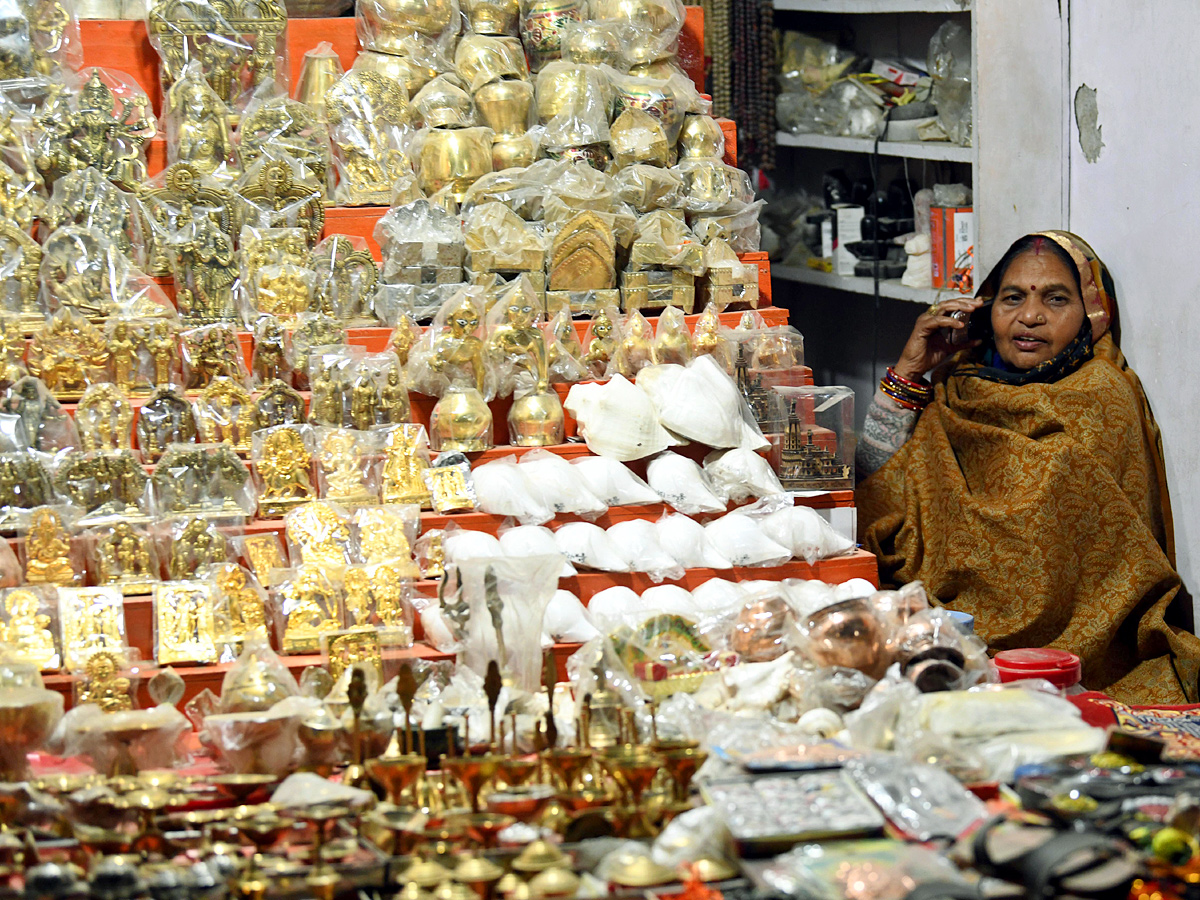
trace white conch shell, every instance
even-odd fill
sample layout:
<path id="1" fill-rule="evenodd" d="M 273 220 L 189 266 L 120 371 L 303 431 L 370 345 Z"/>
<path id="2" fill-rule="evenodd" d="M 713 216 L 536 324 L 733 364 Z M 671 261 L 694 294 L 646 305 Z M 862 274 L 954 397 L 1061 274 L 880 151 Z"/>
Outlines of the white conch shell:
<path id="1" fill-rule="evenodd" d="M 834 587 L 837 601 L 870 597 L 878 589 L 868 581 L 861 578 L 855 578 Z"/>
<path id="2" fill-rule="evenodd" d="M 608 537 L 604 530 L 589 522 L 575 522 L 562 525 L 555 532 L 555 541 L 560 551 L 573 563 L 579 566 L 603 571 L 622 572 L 628 571 L 628 565 L 617 548 Z"/>
<path id="3" fill-rule="evenodd" d="M 714 492 L 702 469 L 692 460 L 673 452 L 664 452 L 652 459 L 647 468 L 647 479 L 650 486 L 670 505 L 679 512 L 690 515 L 726 511 L 726 502 Z"/>
<path id="4" fill-rule="evenodd" d="M 502 557 L 506 555 L 498 539 L 492 535 L 482 532 L 464 529 L 445 532 L 443 539 L 444 554 L 447 561 L 451 563 L 469 559 L 497 557 Z"/>
<path id="5" fill-rule="evenodd" d="M 707 540 L 731 560 L 734 566 L 766 566 L 779 565 L 791 559 L 791 551 L 763 535 L 754 520 L 747 516 L 734 512 L 705 525 Z"/>
<path id="6" fill-rule="evenodd" d="M 532 525 L 523 525 L 505 530 L 499 537 L 500 546 L 507 557 L 520 557 L 546 555 L 563 555 L 556 542 L 552 531 L 544 526 Z M 561 577 L 571 577 L 577 574 L 573 565 L 564 558 Z"/>
<path id="7" fill-rule="evenodd" d="M 578 470 L 559 455 L 545 450 L 534 450 L 521 457 L 519 466 L 529 483 L 532 494 L 555 513 L 573 513 L 589 518 L 595 518 L 607 511 L 608 506 L 588 489 Z"/>
<path id="8" fill-rule="evenodd" d="M 675 513 L 663 517 L 655 523 L 659 544 L 685 569 L 696 568 L 729 569 L 733 564 L 708 543 L 703 525 L 686 515 Z"/>
<path id="9" fill-rule="evenodd" d="M 576 596 L 569 591 L 559 590 L 552 597 L 547 607 L 543 622 L 543 631 L 555 640 L 572 643 L 589 641 L 600 634 L 590 619 L 588 612 Z"/>
<path id="10" fill-rule="evenodd" d="M 780 509 L 763 517 L 759 523 L 762 532 L 777 543 L 791 550 L 793 556 L 803 559 L 810 564 L 822 559 L 852 550 L 855 545 L 853 541 L 838 534 L 826 520 L 815 510 L 802 506 L 793 506 Z"/>
<path id="11" fill-rule="evenodd" d="M 841 716 L 832 710 L 825 708 L 816 708 L 808 711 L 801 716 L 797 723 L 798 727 L 807 732 L 823 738 L 831 738 L 845 727 Z"/>
<path id="12" fill-rule="evenodd" d="M 741 502 L 751 497 L 763 498 L 783 493 L 783 488 L 769 462 L 761 455 L 751 450 L 739 448 L 722 451 L 714 451 L 705 458 L 703 468 L 717 491 L 734 503 Z"/>
<path id="13" fill-rule="evenodd" d="M 473 469 L 471 474 L 477 497 L 477 506 L 482 512 L 502 516 L 512 516 L 524 524 L 542 524 L 553 519 L 555 513 L 533 496 L 525 474 L 512 457 L 507 456 Z"/>
<path id="14" fill-rule="evenodd" d="M 786 579 L 782 584 L 792 607 L 796 610 L 798 617 L 803 620 L 821 609 L 838 601 L 834 587 L 820 580 Z"/>
<path id="15" fill-rule="evenodd" d="M 625 506 L 657 504 L 661 498 L 645 482 L 619 461 L 601 456 L 584 456 L 571 461 L 588 488 L 597 498 L 611 506 Z"/>
<path id="16" fill-rule="evenodd" d="M 699 610 L 705 612 L 713 612 L 726 609 L 740 608 L 749 597 L 739 583 L 720 578 L 712 578 L 692 590 L 692 598 Z"/>
<path id="17" fill-rule="evenodd" d="M 765 710 L 782 699 L 787 694 L 794 652 L 789 651 L 771 662 L 741 664 L 723 670 L 723 677 L 726 684 L 733 692 L 733 696 L 726 705 L 727 710 Z"/>
<path id="18" fill-rule="evenodd" d="M 654 402 L 661 424 L 674 434 L 716 448 L 745 447 L 752 450 L 766 448 L 769 444 L 751 421 L 749 410 L 735 382 L 709 354 L 695 359 L 685 367 L 670 365 L 650 367 L 641 371 L 637 377 L 637 384 Z"/>
<path id="19" fill-rule="evenodd" d="M 647 573 L 655 583 L 668 579 L 675 580 L 684 577 L 685 569 L 660 545 L 654 523 L 643 519 L 631 519 L 611 525 L 606 532 L 626 561 L 630 571 Z"/>
<path id="20" fill-rule="evenodd" d="M 584 438 L 590 451 L 598 455 L 621 461 L 640 459 L 661 451 L 676 443 L 659 423 L 654 405 L 644 393 L 622 376 L 614 375 L 608 382 L 575 384 L 571 387 L 564 406 L 577 420 L 579 432 Z"/>
<path id="21" fill-rule="evenodd" d="M 643 591 L 641 598 L 641 604 L 647 615 L 668 614 L 679 615 L 692 621 L 696 620 L 698 611 L 690 592 L 683 588 L 676 585 L 660 585 Z"/>
<path id="22" fill-rule="evenodd" d="M 590 617 L 598 629 L 605 633 L 611 633 L 628 617 L 636 617 L 641 615 L 641 600 L 637 593 L 624 586 L 613 586 L 597 593 L 590 598 L 587 609 Z"/>

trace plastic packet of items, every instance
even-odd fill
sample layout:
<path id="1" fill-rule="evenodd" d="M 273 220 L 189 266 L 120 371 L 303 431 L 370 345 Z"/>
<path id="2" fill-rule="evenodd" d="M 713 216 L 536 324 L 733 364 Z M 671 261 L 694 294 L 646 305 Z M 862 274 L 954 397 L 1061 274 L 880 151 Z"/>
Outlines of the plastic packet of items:
<path id="1" fill-rule="evenodd" d="M 447 301 L 455 295 L 463 286 L 461 282 L 444 284 L 379 284 L 370 303 L 377 318 L 395 329 L 401 328 L 400 322 L 412 323 L 432 320 Z M 414 346 L 419 337 L 419 328 L 417 333 L 409 336 Z"/>
<path id="2" fill-rule="evenodd" d="M 591 65 L 607 65 L 620 70 L 626 69 L 623 52 L 623 36 L 619 22 L 594 20 L 582 21 L 567 20 L 562 27 L 561 44 L 561 60 L 569 63 Z"/>
<path id="3" fill-rule="evenodd" d="M 431 325 L 410 350 L 408 369 L 412 390 L 431 396 L 440 396 L 453 389 L 463 390 L 476 389 L 487 399 L 495 395 L 495 378 L 485 361 L 484 323 L 485 288 L 463 285 L 442 306 Z"/>
<path id="4" fill-rule="evenodd" d="M 718 238 L 726 242 L 736 254 L 756 252 L 760 249 L 761 237 L 760 215 L 766 201 L 756 200 L 752 202 L 733 206 L 733 211 L 727 214 L 709 215 L 695 215 L 690 217 L 691 230 L 701 242 L 707 244 Z"/>
<path id="5" fill-rule="evenodd" d="M 520 4 L 520 32 L 523 43 L 529 53 L 531 70 L 536 73 L 547 64 L 559 59 L 563 53 L 564 29 L 567 24 L 581 22 L 589 18 L 587 0 L 568 0 L 564 3 L 552 4 L 539 3 L 534 0 L 523 0 Z"/>
<path id="6" fill-rule="evenodd" d="M 200 60 L 192 59 L 185 64 L 178 77 L 166 92 L 164 99 L 163 123 L 166 137 L 168 166 L 181 161 L 201 175 L 214 177 L 220 183 L 227 184 L 237 178 L 241 171 L 241 161 L 228 121 L 228 107 L 206 78 Z"/>
<path id="7" fill-rule="evenodd" d="M 150 479 L 140 461 L 129 449 L 90 452 L 72 451 L 58 455 L 52 470 L 56 486 L 63 497 L 82 510 L 88 523 L 95 523 L 124 520 L 128 517 L 138 521 L 145 521 L 155 513 L 155 503 Z"/>
<path id="8" fill-rule="evenodd" d="M 921 842 L 937 839 L 955 840 L 988 815 L 985 806 L 948 772 L 934 766 L 910 763 L 894 755 L 877 754 L 868 758 L 849 762 L 846 768 L 855 781 L 876 804 L 888 819 L 912 839 Z"/>
<path id="9" fill-rule="evenodd" d="M 824 900 L 852 900 L 860 895 L 860 886 L 870 884 L 872 900 L 903 900 L 926 884 L 948 885 L 944 890 L 930 895 L 943 896 L 947 890 L 970 891 L 971 887 L 945 857 L 926 848 L 891 840 L 876 839 L 830 844 L 811 843 L 794 849 L 775 860 L 763 873 L 763 881 L 786 896 L 820 898 Z"/>
<path id="10" fill-rule="evenodd" d="M 62 69 L 77 70 L 83 65 L 83 56 L 75 3 L 70 0 L 6 0 L 0 8 L 0 16 L 9 22 L 9 26 L 0 42 L 0 55 L 6 61 L 0 69 L 0 80 L 20 79 L 32 76 L 57 76 Z"/>
<path id="11" fill-rule="evenodd" d="M 154 495 L 158 510 L 163 513 L 178 513 L 199 511 L 216 512 L 228 517 L 239 517 L 253 514 L 257 506 L 255 491 L 247 467 L 229 443 L 215 444 L 171 444 L 160 458 L 152 476 Z"/>
<path id="12" fill-rule="evenodd" d="M 570 384 L 584 380 L 590 376 L 583 362 L 583 349 L 576 332 L 569 308 L 563 307 L 553 314 L 552 320 L 544 324 L 542 328 L 547 347 L 547 370 L 549 383 Z"/>
<path id="13" fill-rule="evenodd" d="M 624 55 L 629 65 L 642 65 L 673 55 L 676 42 L 685 20 L 685 10 L 680 0 L 654 0 L 634 7 L 615 0 L 592 0 L 590 7 L 592 20 L 611 22 L 618 25 Z"/>
<path id="14" fill-rule="evenodd" d="M 690 79 L 684 75 L 675 73 L 663 78 L 625 74 L 609 69 L 608 74 L 613 87 L 614 97 L 613 109 L 614 119 L 628 109 L 638 109 L 648 112 L 660 122 L 669 145 L 673 147 L 677 143 L 686 113 L 709 114 L 712 102 L 703 99 Z"/>
<path id="15" fill-rule="evenodd" d="M 65 225 L 48 236 L 42 249 L 40 272 L 42 305 L 51 315 L 61 309 L 68 309 L 82 316 L 95 319 L 116 315 L 146 318 L 176 319 L 175 311 L 163 292 L 144 272 L 134 267 L 120 248 L 120 239 L 115 241 L 100 227 Z"/>
<path id="16" fill-rule="evenodd" d="M 524 50 L 519 39 L 514 36 L 468 33 L 459 39 L 454 56 L 455 70 L 471 94 L 475 95 L 477 108 L 480 104 L 478 93 L 489 84 L 503 84 L 502 79 L 512 79 L 518 82 L 527 82 L 529 75 Z"/>
<path id="17" fill-rule="evenodd" d="M 527 477 L 527 470 L 517 465 L 514 457 L 506 456 L 475 468 L 472 474 L 480 510 L 489 514 L 513 517 L 524 525 L 539 525 L 554 519 L 554 511 L 537 497 Z"/>
<path id="18" fill-rule="evenodd" d="M 38 216 L 38 229 L 43 242 L 59 228 L 72 225 L 93 229 L 112 243 L 126 260 L 144 269 L 147 264 L 145 227 L 135 195 L 116 187 L 93 166 L 71 172 L 57 179 L 50 199 Z M 10 194 L 21 186 L 18 178 L 8 180 Z M 20 201 L 12 204 L 20 208 Z"/>
<path id="19" fill-rule="evenodd" d="M 800 32 L 786 31 L 783 35 L 780 64 L 780 79 L 783 92 L 820 94 L 845 74 L 856 58 L 853 52 L 839 48 L 833 44 Z"/>
<path id="20" fill-rule="evenodd" d="M 421 198 L 406 205 L 393 207 L 376 223 L 374 236 L 382 251 L 382 279 L 384 283 L 395 283 L 398 270 L 419 267 L 432 267 L 458 269 L 461 280 L 463 230 L 459 218 Z"/>
<path id="21" fill-rule="evenodd" d="M 401 6 L 376 0 L 367 0 L 356 5 L 356 27 L 360 46 L 365 49 L 398 56 L 407 56 L 441 72 L 447 71 L 451 68 L 446 61 L 452 54 L 463 21 L 458 0 L 442 0 L 418 6 Z"/>
<path id="22" fill-rule="evenodd" d="M 239 183 L 254 183 L 246 177 L 260 160 L 267 158 L 288 159 L 300 164 L 295 177 L 296 182 L 310 177 L 323 198 L 332 194 L 334 175 L 328 127 L 313 108 L 302 102 L 291 99 L 271 82 L 263 82 L 257 88 L 241 119 L 238 130 L 240 151 L 245 173 Z"/>
<path id="23" fill-rule="evenodd" d="M 630 265 L 636 268 L 679 268 L 693 275 L 701 275 L 705 272 L 702 246 L 678 210 L 656 209 L 638 219 L 635 238 L 630 255 Z"/>
<path id="24" fill-rule="evenodd" d="M 961 146 L 971 146 L 972 137 L 971 88 L 971 32 L 954 21 L 946 21 L 930 40 L 927 64 L 933 83 L 932 100 L 937 108 L 938 120 L 951 141 Z"/>
<path id="25" fill-rule="evenodd" d="M 296 318 L 296 325 L 291 334 L 291 338 L 294 357 L 294 377 L 297 389 L 306 389 L 310 387 L 309 374 L 312 360 L 318 348 L 346 344 L 346 330 L 344 324 L 337 320 L 321 313 L 300 314 Z"/>
<path id="26" fill-rule="evenodd" d="M 114 524 L 102 524 L 88 530 L 86 542 L 88 547 L 88 567 L 97 585 L 116 588 L 123 594 L 148 594 L 160 579 L 160 562 L 155 542 L 146 526 L 133 526 L 126 522 L 118 522 Z"/>
<path id="27" fill-rule="evenodd" d="M 318 276 L 313 295 L 313 305 L 322 312 L 344 321 L 367 320 L 373 324 L 373 317 L 370 304 L 379 278 L 378 268 L 363 237 L 335 234 L 321 240 L 311 253 L 311 266 Z"/>
<path id="28" fill-rule="evenodd" d="M 406 151 L 413 135 L 412 122 L 414 114 L 403 85 L 372 71 L 352 69 L 325 93 L 325 103 L 329 133 L 338 180 L 335 197 L 340 204 L 352 206 L 388 204 L 393 186 L 399 178 L 413 171 Z"/>
<path id="29" fill-rule="evenodd" d="M 418 116 L 415 124 L 422 124 L 427 128 L 465 128 L 478 126 L 479 122 L 473 98 L 466 85 L 458 75 L 453 72 L 437 76 L 422 87 L 411 99 Z M 419 155 L 415 146 L 412 150 L 412 159 L 417 159 Z"/>
<path id="30" fill-rule="evenodd" d="M 683 179 L 677 170 L 639 163 L 625 166 L 613 176 L 618 184 L 619 196 L 639 213 L 644 214 L 657 209 L 677 209 L 683 205 L 685 187 Z"/>

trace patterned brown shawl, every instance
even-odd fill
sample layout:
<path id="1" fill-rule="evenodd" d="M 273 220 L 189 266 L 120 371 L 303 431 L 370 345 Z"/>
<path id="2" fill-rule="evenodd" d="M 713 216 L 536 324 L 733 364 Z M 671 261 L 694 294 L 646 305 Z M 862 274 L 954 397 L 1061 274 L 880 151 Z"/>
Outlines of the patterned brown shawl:
<path id="1" fill-rule="evenodd" d="M 994 651 L 1012 648 L 1050 646 L 1071 650 L 1083 659 L 1083 684 L 1124 702 L 1141 704 L 1197 702 L 1200 642 L 1184 625 L 1191 611 L 1178 609 L 1179 621 L 1167 611 L 1178 596 L 1177 608 L 1189 600 L 1174 567 L 1171 515 L 1162 464 L 1161 439 L 1140 383 L 1107 332 L 1095 342 L 1093 358 L 1057 382 L 1012 385 L 975 376 L 966 360 L 935 386 L 935 399 L 923 412 L 911 438 L 886 465 L 860 485 L 857 494 L 861 541 L 878 556 L 882 581 L 899 584 L 921 579 L 934 599 L 975 616 L 977 632 Z"/>

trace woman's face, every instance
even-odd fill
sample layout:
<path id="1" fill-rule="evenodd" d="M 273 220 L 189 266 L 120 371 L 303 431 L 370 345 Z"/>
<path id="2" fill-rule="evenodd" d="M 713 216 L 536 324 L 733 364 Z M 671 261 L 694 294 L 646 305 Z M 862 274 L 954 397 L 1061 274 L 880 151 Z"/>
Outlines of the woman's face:
<path id="1" fill-rule="evenodd" d="M 1082 326 L 1085 315 L 1083 303 L 1074 275 L 1057 254 L 1048 249 L 1032 249 L 1018 256 L 1009 266 L 1001 282 L 992 309 L 992 322 L 997 352 L 1007 364 L 1019 370 L 1028 370 L 1055 357 L 1076 337 Z"/>

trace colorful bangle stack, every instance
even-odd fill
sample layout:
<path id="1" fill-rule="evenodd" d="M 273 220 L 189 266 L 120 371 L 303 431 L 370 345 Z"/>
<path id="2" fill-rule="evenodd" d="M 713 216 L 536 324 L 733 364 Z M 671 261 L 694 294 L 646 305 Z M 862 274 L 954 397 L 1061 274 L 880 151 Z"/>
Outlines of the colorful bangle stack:
<path id="1" fill-rule="evenodd" d="M 912 410 L 921 410 L 933 399 L 933 387 L 926 382 L 915 382 L 897 374 L 893 367 L 889 367 L 880 383 L 880 388 L 883 393 L 904 408 Z"/>

